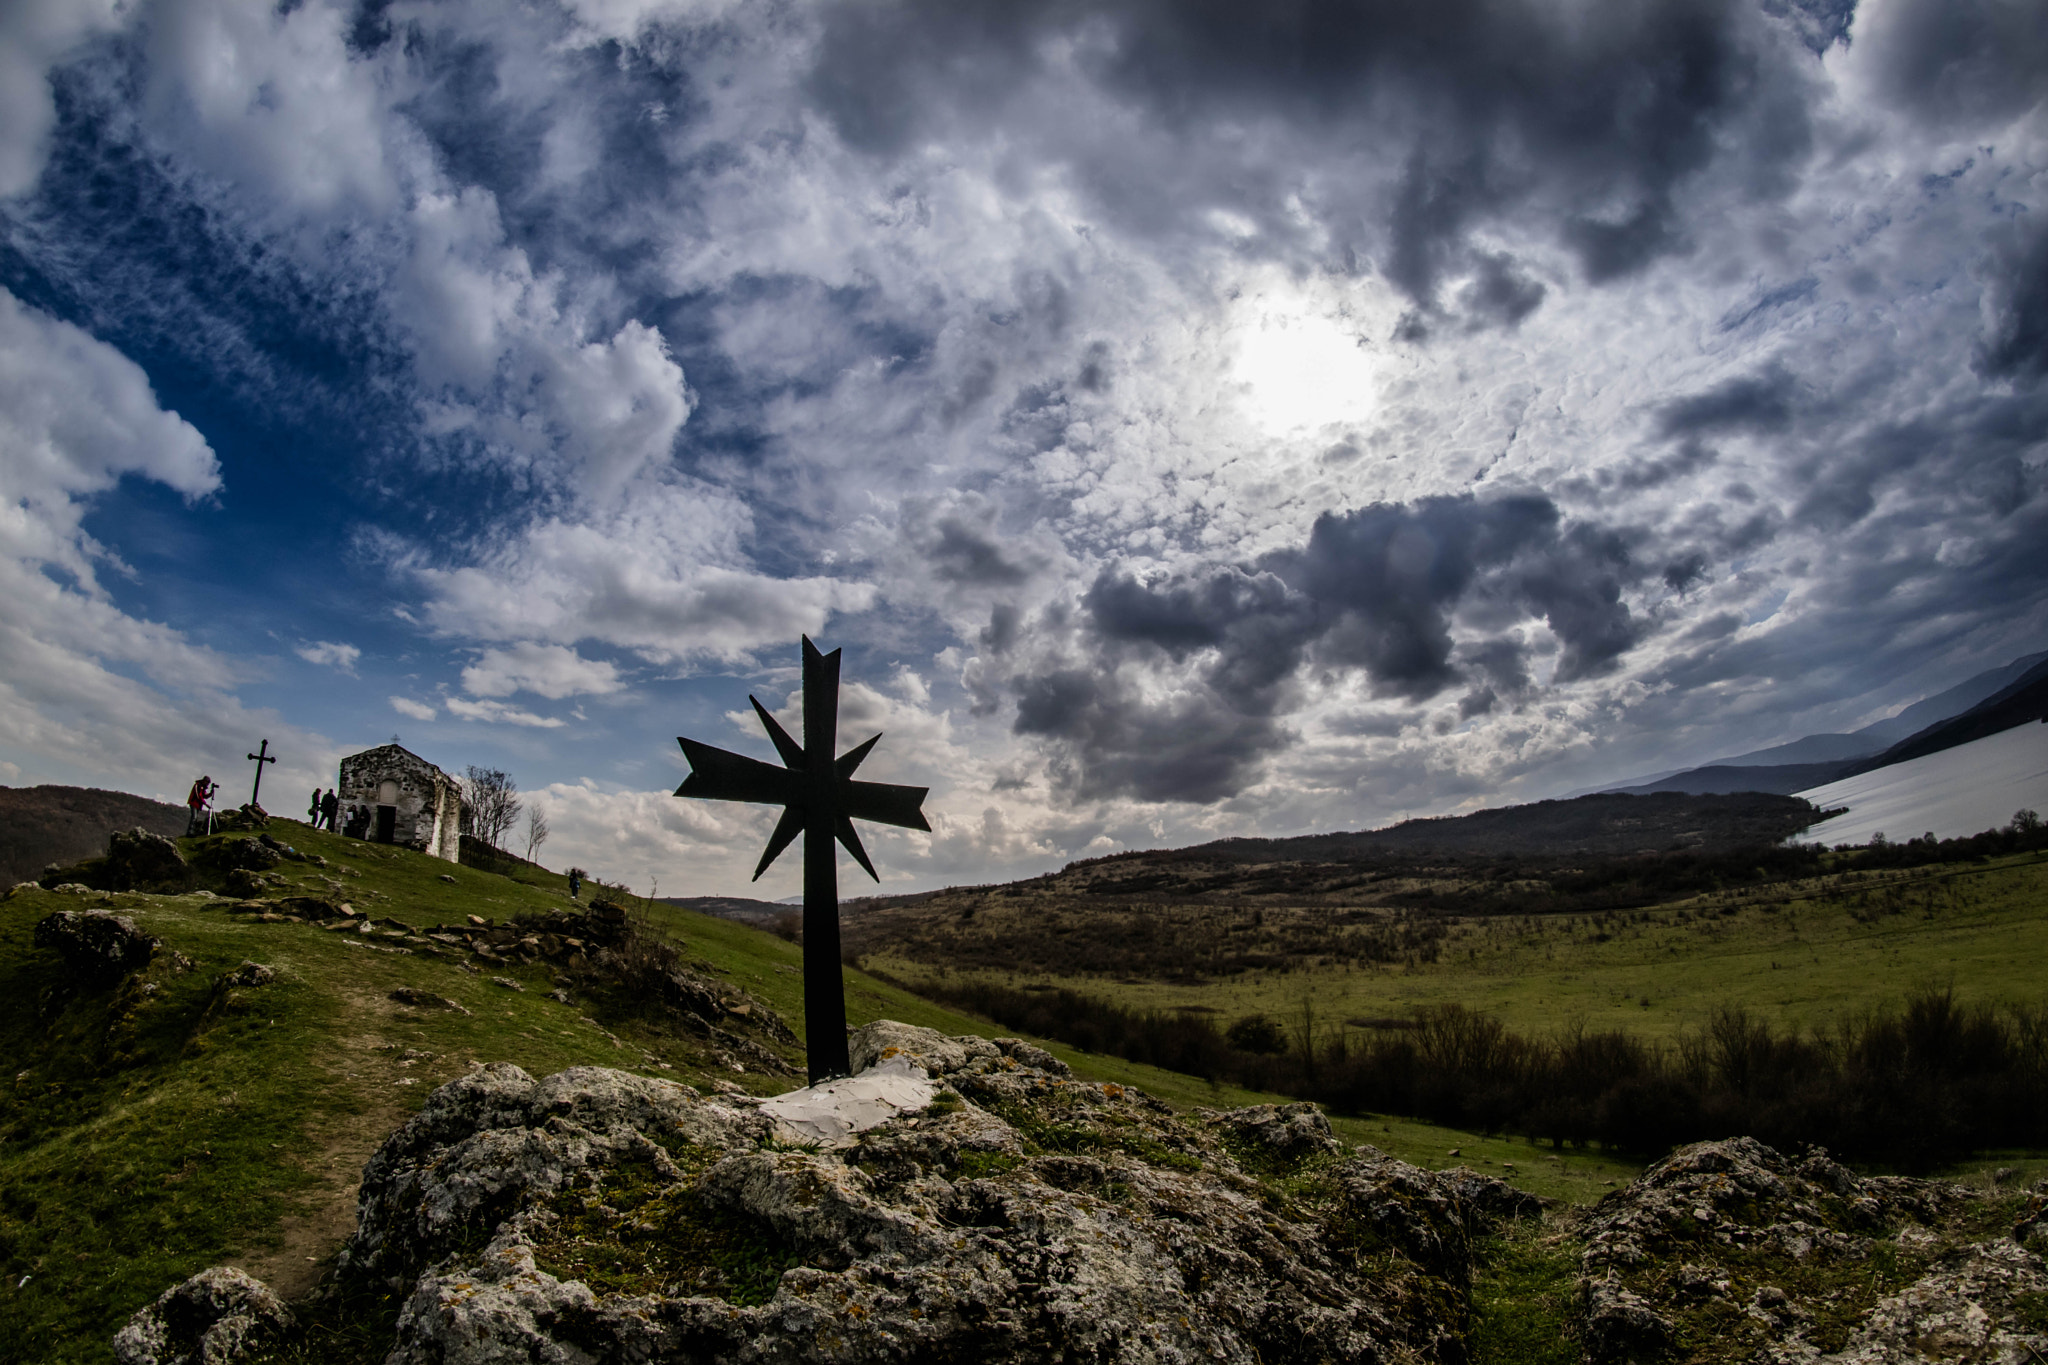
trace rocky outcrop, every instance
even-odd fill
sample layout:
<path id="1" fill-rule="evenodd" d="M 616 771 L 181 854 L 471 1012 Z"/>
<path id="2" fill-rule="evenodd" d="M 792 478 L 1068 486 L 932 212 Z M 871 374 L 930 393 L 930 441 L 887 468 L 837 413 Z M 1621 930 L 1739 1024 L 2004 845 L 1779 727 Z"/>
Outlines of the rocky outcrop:
<path id="1" fill-rule="evenodd" d="M 127 831 L 117 831 L 110 835 L 106 866 L 107 890 L 175 893 L 186 891 L 194 884 L 193 873 L 171 839 L 138 827 Z"/>
<path id="2" fill-rule="evenodd" d="M 147 965 L 162 941 L 140 930 L 130 918 L 101 910 L 58 911 L 37 922 L 34 932 L 35 946 L 56 952 L 74 979 L 87 986 L 109 985 Z"/>
<path id="3" fill-rule="evenodd" d="M 1015 1040 L 958 1039 L 887 1022 L 859 1031 L 849 1050 L 878 1077 L 916 1077 L 920 1109 L 892 1087 L 890 1103 L 838 1106 L 861 1126 L 826 1145 L 793 1140 L 782 1109 L 827 1102 L 704 1095 L 681 1084 L 588 1067 L 537 1080 L 509 1064 L 483 1067 L 440 1089 L 365 1167 L 357 1230 L 340 1257 L 341 1282 L 380 1282 L 406 1295 L 389 1365 L 499 1361 L 1043 1361 L 1461 1361 L 1472 1238 L 1490 1224 L 1479 1175 L 1435 1176 L 1365 1147 L 1347 1152 L 1309 1108 L 1218 1111 L 1191 1122 L 1129 1087 L 1078 1081 L 1042 1050 Z"/>
<path id="4" fill-rule="evenodd" d="M 292 1313 L 265 1285 L 243 1272 L 229 1267 L 212 1267 L 170 1289 L 132 1318 L 113 1339 L 113 1352 L 118 1365 L 227 1365 L 254 1358 L 284 1338 L 295 1325 Z"/>
<path id="5" fill-rule="evenodd" d="M 2048 1289 L 2048 1267 L 2026 1244 L 2025 1204 L 2018 1227 L 1987 1225 L 1984 1195 L 1956 1184 L 1891 1177 L 1860 1178 L 1817 1150 L 1794 1159 L 1749 1137 L 1683 1147 L 1597 1206 L 1586 1218 L 1577 1330 L 1589 1365 L 1657 1360 L 1681 1341 L 1698 1358 L 1745 1360 L 1760 1365 L 1920 1365 L 1931 1358 L 2014 1362 L 2045 1357 L 2048 1344 L 2038 1307 Z"/>

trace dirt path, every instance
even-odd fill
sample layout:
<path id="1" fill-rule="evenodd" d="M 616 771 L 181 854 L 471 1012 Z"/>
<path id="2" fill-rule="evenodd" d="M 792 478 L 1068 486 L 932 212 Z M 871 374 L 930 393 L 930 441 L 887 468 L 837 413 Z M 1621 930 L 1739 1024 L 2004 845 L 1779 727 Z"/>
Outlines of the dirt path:
<path id="1" fill-rule="evenodd" d="M 429 1056 L 408 1048 L 394 1036 L 403 1008 L 374 990 L 342 986 L 339 992 L 344 1014 L 355 1030 L 337 1039 L 323 1059 L 339 1090 L 355 1099 L 355 1111 L 322 1119 L 300 1158 L 316 1184 L 297 1195 L 295 1208 L 281 1219 L 277 1243 L 254 1248 L 226 1262 L 263 1281 L 287 1300 L 299 1297 L 313 1289 L 332 1266 L 334 1256 L 355 1227 L 357 1194 L 363 1165 L 385 1139 L 417 1109 L 419 1097 L 465 1070 L 465 1063 L 450 1056 Z"/>

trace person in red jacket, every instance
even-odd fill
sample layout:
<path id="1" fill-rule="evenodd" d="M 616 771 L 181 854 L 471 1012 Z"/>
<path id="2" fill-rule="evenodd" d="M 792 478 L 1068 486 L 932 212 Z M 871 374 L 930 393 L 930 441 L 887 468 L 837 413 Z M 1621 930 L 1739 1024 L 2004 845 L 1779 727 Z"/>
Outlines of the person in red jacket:
<path id="1" fill-rule="evenodd" d="M 219 787 L 207 775 L 203 775 L 193 783 L 188 796 L 187 804 L 190 813 L 188 821 L 187 837 L 200 831 L 210 832 L 210 804 Z"/>

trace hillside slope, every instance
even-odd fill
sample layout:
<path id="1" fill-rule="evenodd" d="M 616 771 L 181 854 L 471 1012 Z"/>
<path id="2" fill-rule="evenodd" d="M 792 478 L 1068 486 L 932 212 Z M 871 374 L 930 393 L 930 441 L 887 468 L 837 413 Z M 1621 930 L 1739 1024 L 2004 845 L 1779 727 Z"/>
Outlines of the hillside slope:
<path id="1" fill-rule="evenodd" d="M 140 827 L 167 837 L 183 835 L 187 818 L 185 808 L 122 792 L 54 785 L 25 788 L 0 788 L 0 887 L 37 878 L 50 863 L 67 863 L 104 852 L 110 831 Z"/>
<path id="2" fill-rule="evenodd" d="M 576 911 L 557 876 L 523 868 L 516 879 L 313 831 L 280 818 L 266 831 L 301 858 L 279 856 L 252 897 L 17 888 L 0 903 L 0 1042 L 13 1077 L 0 1102 L 0 1362 L 107 1362 L 113 1329 L 169 1285 L 212 1263 L 238 1264 L 290 1295 L 312 1287 L 352 1227 L 363 1162 L 438 1084 L 501 1061 L 543 1077 L 580 1064 L 686 1081 L 707 1093 L 732 1088 L 771 1094 L 801 1083 L 801 950 L 768 933 L 666 906 L 631 904 L 639 931 L 664 933 L 680 952 L 671 965 L 693 992 L 661 987 L 659 973 L 625 977 L 647 993 L 609 986 L 562 956 L 563 916 Z M 110 910 L 162 942 L 141 972 L 101 984 L 83 980 L 35 932 L 52 914 Z M 1337 1131 L 1422 1161 L 1459 1146 L 1472 1162 L 1504 1165 L 1527 1147 L 1389 1118 L 1339 1120 Z M 852 970 L 847 974 L 850 1023 L 888 1017 L 954 1034 L 1007 1032 Z M 1138 1086 L 1179 1106 L 1256 1102 L 1253 1094 L 1055 1046 L 1052 1050 L 1085 1077 Z M 1631 1167 L 1577 1152 L 1522 1181 L 1541 1193 L 1587 1200 Z M 179 844 L 204 867 L 197 876 L 222 891 L 251 839 L 233 834 Z M 362 1302 L 349 1309 L 365 1322 L 389 1322 L 392 1302 Z M 329 1359 L 359 1358 L 338 1345 Z"/>

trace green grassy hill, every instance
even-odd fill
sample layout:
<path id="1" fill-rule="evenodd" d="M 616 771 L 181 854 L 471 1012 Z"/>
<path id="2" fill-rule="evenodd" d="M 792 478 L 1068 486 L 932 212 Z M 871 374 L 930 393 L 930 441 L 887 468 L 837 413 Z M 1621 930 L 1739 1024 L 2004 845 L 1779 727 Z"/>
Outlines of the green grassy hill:
<path id="1" fill-rule="evenodd" d="M 267 874 L 266 902 L 300 896 L 347 904 L 375 921 L 289 922 L 270 908 L 202 894 L 78 893 L 19 886 L 0 903 L 0 1042 L 11 1078 L 0 1100 L 0 1362 L 109 1361 L 111 1332 L 165 1288 L 207 1264 L 235 1263 L 291 1296 L 310 1291 L 353 1224 L 355 1184 L 364 1159 L 439 1084 L 482 1062 L 511 1061 L 538 1075 L 585 1063 L 770 1094 L 802 1083 L 799 1075 L 769 1073 L 644 1002 L 594 989 L 554 999 L 557 972 L 546 964 L 484 959 L 432 936 L 438 928 L 572 909 L 563 879 L 526 867 L 509 877 L 330 835 L 278 818 L 268 832 L 325 864 L 286 860 Z M 717 981 L 751 1011 L 763 1005 L 801 1031 L 800 949 L 770 934 L 669 906 L 634 904 L 644 926 L 679 945 L 685 968 Z M 1588 1153 L 1550 1153 L 1394 1118 L 1338 1119 L 1339 1134 L 1436 1167 L 1462 1160 L 1513 1172 L 1520 1185 L 1560 1198 L 1587 1200 L 1634 1169 Z M 56 910 L 112 909 L 164 942 L 148 969 L 109 989 L 70 988 L 62 960 L 34 943 L 35 925 Z M 1085 1076 L 1136 1085 L 1176 1105 L 1236 1105 L 1271 1098 L 1047 1044 Z M 856 971 L 847 973 L 850 1023 L 886 1016 L 955 1033 L 1005 1032 Z M 455 1002 L 468 1013 L 409 1005 L 391 997 L 403 987 Z M 369 1337 L 332 1344 L 332 1359 L 375 1353 Z M 235 984 L 234 975 L 249 961 L 275 972 L 266 984 Z M 755 1033 L 797 1070 L 802 1046 Z M 180 844 L 191 855 L 236 835 Z"/>

